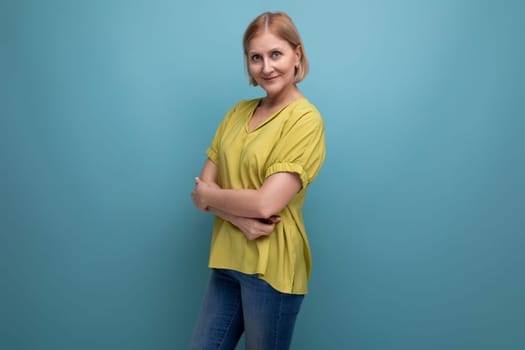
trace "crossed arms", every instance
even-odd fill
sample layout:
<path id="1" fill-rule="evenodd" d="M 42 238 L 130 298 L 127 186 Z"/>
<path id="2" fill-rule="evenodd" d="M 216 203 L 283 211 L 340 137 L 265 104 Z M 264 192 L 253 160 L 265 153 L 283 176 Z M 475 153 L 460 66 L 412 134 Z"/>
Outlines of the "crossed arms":
<path id="1" fill-rule="evenodd" d="M 221 189 L 218 183 L 218 166 L 209 159 L 204 164 L 200 177 L 195 179 L 195 188 L 190 195 L 196 207 L 203 211 L 210 211 L 239 228 L 248 239 L 252 240 L 271 234 L 280 219 L 276 214 L 280 212 L 300 189 L 302 185 L 299 177 L 296 173 L 283 172 L 275 173 L 267 178 L 259 189 L 255 190 L 249 189 Z"/>

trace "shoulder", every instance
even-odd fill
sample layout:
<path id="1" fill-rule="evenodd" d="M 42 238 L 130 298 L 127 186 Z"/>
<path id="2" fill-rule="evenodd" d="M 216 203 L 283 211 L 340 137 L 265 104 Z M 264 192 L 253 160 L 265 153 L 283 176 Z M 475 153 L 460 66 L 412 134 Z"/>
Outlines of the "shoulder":
<path id="1" fill-rule="evenodd" d="M 231 119 L 241 118 L 251 112 L 256 107 L 260 100 L 261 99 L 253 99 L 249 100 L 241 100 L 234 105 L 227 113 L 225 118 L 226 120 Z"/>
<path id="2" fill-rule="evenodd" d="M 224 118 L 223 119 L 222 124 L 228 124 L 232 122 L 236 122 L 240 119 L 246 118 L 255 107 L 258 103 L 259 99 L 254 99 L 250 100 L 241 100 L 228 110 Z"/>
<path id="3" fill-rule="evenodd" d="M 231 109 L 235 112 L 249 110 L 255 108 L 259 102 L 260 100 L 260 98 L 255 98 L 257 99 L 241 100 Z"/>
<path id="4" fill-rule="evenodd" d="M 312 104 L 307 98 L 302 98 L 292 103 L 289 110 L 288 121 L 294 123 L 301 122 L 305 122 L 319 124 L 323 125 L 323 120 L 321 114 L 314 104 Z"/>

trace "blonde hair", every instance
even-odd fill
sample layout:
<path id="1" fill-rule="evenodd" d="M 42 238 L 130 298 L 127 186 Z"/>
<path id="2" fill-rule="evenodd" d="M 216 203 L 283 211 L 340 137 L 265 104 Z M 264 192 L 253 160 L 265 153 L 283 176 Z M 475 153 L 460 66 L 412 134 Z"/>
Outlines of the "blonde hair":
<path id="1" fill-rule="evenodd" d="M 268 30 L 273 34 L 286 41 L 291 45 L 293 49 L 300 47 L 301 51 L 301 58 L 299 64 L 296 68 L 295 75 L 295 82 L 297 83 L 303 80 L 306 76 L 309 70 L 309 64 L 305 52 L 303 44 L 297 29 L 289 16 L 283 12 L 265 12 L 257 17 L 250 23 L 245 32 L 243 38 L 243 45 L 246 67 L 248 67 L 248 45 L 251 39 L 262 32 Z M 256 86 L 257 84 L 247 69 L 249 77 L 250 84 Z"/>

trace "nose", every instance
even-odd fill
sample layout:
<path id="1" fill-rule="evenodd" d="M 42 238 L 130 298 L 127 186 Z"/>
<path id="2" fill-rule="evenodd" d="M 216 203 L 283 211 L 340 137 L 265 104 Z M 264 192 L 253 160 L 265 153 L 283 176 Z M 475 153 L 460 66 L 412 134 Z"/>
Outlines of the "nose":
<path id="1" fill-rule="evenodd" d="M 271 65 L 271 64 L 270 60 L 265 59 L 264 61 L 263 59 L 262 72 L 262 73 L 266 75 L 272 72 L 273 68 Z"/>

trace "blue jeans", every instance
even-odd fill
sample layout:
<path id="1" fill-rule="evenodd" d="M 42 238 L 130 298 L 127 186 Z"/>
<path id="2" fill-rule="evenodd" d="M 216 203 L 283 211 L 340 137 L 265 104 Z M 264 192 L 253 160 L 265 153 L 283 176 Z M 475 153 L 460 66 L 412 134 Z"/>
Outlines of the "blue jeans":
<path id="1" fill-rule="evenodd" d="M 207 291 L 201 309 L 191 346 L 191 350 L 234 350 L 244 331 L 247 350 L 274 350 L 289 349 L 296 318 L 305 295 L 284 294 L 276 290 L 256 275 L 248 275 L 232 270 L 214 269 L 211 274 Z"/>

